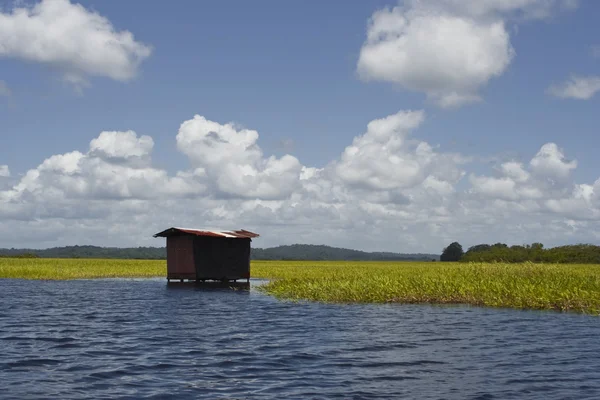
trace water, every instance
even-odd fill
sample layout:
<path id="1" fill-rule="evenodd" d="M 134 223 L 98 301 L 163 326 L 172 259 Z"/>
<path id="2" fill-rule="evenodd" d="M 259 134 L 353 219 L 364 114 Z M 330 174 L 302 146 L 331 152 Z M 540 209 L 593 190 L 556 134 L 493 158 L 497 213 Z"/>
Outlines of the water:
<path id="1" fill-rule="evenodd" d="M 433 399 L 568 399 L 600 398 L 600 318 L 582 315 L 463 307 L 444 307 L 413 305 L 332 305 L 280 302 L 253 289 L 249 291 L 211 290 L 166 285 L 164 279 L 148 280 L 30 281 L 0 279 L 0 399 L 71 398 L 124 398 L 330 399 L 414 398 Z"/>

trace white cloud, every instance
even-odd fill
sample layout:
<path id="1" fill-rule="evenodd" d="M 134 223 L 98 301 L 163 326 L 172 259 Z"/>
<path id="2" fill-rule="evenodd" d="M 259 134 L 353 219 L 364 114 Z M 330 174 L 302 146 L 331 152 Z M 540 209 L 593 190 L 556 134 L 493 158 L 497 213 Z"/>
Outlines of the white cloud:
<path id="1" fill-rule="evenodd" d="M 448 10 L 478 18 L 487 17 L 493 17 L 499 15 L 506 15 L 511 18 L 534 19 L 544 19 L 549 17 L 554 13 L 563 9 L 573 9 L 578 7 L 578 0 L 425 0 L 425 3 L 433 4 L 439 7 L 444 7 Z"/>
<path id="2" fill-rule="evenodd" d="M 190 160 L 190 169 L 171 174 L 152 165 L 153 140 L 131 131 L 99 133 L 86 151 L 73 151 L 51 156 L 16 180 L 6 179 L 0 189 L 0 241 L 3 246 L 23 246 L 44 247 L 69 244 L 92 244 L 117 246 L 160 245 L 151 235 L 169 226 L 206 226 L 225 229 L 242 228 L 258 231 L 263 236 L 255 242 L 256 247 L 298 243 L 326 244 L 360 249 L 417 252 L 439 251 L 455 239 L 465 245 L 501 241 L 515 244 L 540 241 L 548 245 L 590 241 L 600 237 L 597 227 L 600 220 L 600 179 L 593 183 L 575 183 L 571 178 L 578 163 L 567 159 L 564 152 L 554 143 L 545 144 L 528 162 L 510 161 L 501 164 L 489 175 L 471 172 L 467 181 L 461 181 L 467 167 L 464 156 L 448 153 L 415 138 L 426 117 L 422 111 L 403 111 L 371 122 L 337 158 L 322 168 L 303 166 L 292 156 L 276 158 L 265 155 L 259 146 L 259 132 L 229 124 L 222 124 L 197 116 L 181 125 L 176 140 L 179 148 Z"/>
<path id="3" fill-rule="evenodd" d="M 570 174 L 577 166 L 577 160 L 566 161 L 562 150 L 554 143 L 548 143 L 543 145 L 540 150 L 530 162 L 531 168 L 534 173 L 542 177 L 550 179 L 554 181 L 563 181 L 568 178 Z"/>
<path id="4" fill-rule="evenodd" d="M 582 100 L 587 100 L 593 97 L 600 89 L 600 76 L 589 76 L 585 77 L 581 76 L 572 76 L 570 79 L 563 83 L 550 86 L 547 91 L 551 95 L 562 98 L 568 98 Z"/>
<path id="5" fill-rule="evenodd" d="M 502 22 L 484 23 L 451 15 L 432 15 L 408 11 L 396 6 L 393 10 L 381 10 L 373 15 L 369 28 L 367 41 L 361 50 L 358 66 L 359 75 L 366 80 L 380 80 L 393 82 L 411 90 L 425 92 L 429 98 L 443 107 L 457 106 L 480 100 L 478 90 L 492 77 L 501 75 L 513 57 L 513 51 L 509 41 L 509 36 Z"/>
<path id="6" fill-rule="evenodd" d="M 406 145 L 405 140 L 409 132 L 420 124 L 424 118 L 424 114 L 420 112 L 400 112 L 400 113 L 370 122 L 365 134 L 355 138 L 352 145 L 346 148 L 336 169 L 338 176 L 348 184 L 376 190 L 411 187 L 424 180 L 423 172 L 424 164 L 428 162 L 427 158 L 430 149 L 422 145 L 418 153 L 423 157 L 419 157 L 416 151 L 406 154 L 402 154 Z"/>
<path id="7" fill-rule="evenodd" d="M 472 174 L 469 178 L 475 192 L 483 194 L 490 197 L 509 200 L 513 200 L 519 198 L 515 191 L 515 182 L 511 179 L 506 177 L 502 178 L 486 177 L 478 177 Z"/>
<path id="8" fill-rule="evenodd" d="M 202 116 L 197 115 L 192 119 L 182 123 L 176 138 L 179 150 L 188 156 L 194 168 L 201 171 L 223 196 L 250 198 L 278 199 L 288 197 L 298 185 L 302 167 L 300 163 L 295 157 L 288 155 L 278 158 L 271 156 L 266 159 L 257 143 L 259 133 L 253 130 L 238 128 L 231 124 L 221 124 L 208 120 Z"/>
<path id="9" fill-rule="evenodd" d="M 11 96 L 12 93 L 10 89 L 4 81 L 0 80 L 0 97 L 7 97 Z"/>
<path id="10" fill-rule="evenodd" d="M 9 177 L 11 176 L 9 168 L 7 165 L 0 165 L 0 178 L 5 177 L 3 178 Z"/>
<path id="11" fill-rule="evenodd" d="M 151 48 L 135 40 L 133 34 L 127 30 L 117 31 L 107 18 L 85 8 L 81 5 L 72 3 L 68 0 L 43 0 L 32 7 L 16 7 L 10 12 L 0 13 L 0 57 L 8 57 L 50 65 L 61 70 L 65 80 L 79 87 L 86 86 L 89 77 L 106 77 L 119 81 L 129 81 L 137 75 L 140 63 L 151 54 Z"/>
<path id="12" fill-rule="evenodd" d="M 494 201 L 496 206 L 505 207 L 512 209 L 508 215 L 514 215 L 521 211 L 529 213 L 526 218 L 548 219 L 548 214 L 553 216 L 581 220 L 595 220 L 600 219 L 600 210 L 594 202 L 594 186 L 587 184 L 575 184 L 570 177 L 577 166 L 577 160 L 567 161 L 563 152 L 555 143 L 546 143 L 531 160 L 528 165 L 529 172 L 520 162 L 512 161 L 502 164 L 498 171 L 500 177 L 482 176 L 472 175 L 470 179 L 472 186 L 470 193 L 486 197 L 483 203 Z"/>
<path id="13" fill-rule="evenodd" d="M 525 182 L 529 179 L 530 175 L 527 171 L 525 171 L 523 166 L 521 163 L 514 161 L 509 161 L 501 164 L 501 171 L 508 177 L 512 179 L 517 182 Z"/>
<path id="14" fill-rule="evenodd" d="M 107 162 L 146 165 L 150 163 L 149 159 L 154 145 L 153 138 L 144 135 L 138 138 L 135 132 L 131 131 L 121 132 L 102 132 L 98 138 L 93 139 L 90 143 L 90 154 L 102 159 Z"/>
<path id="15" fill-rule="evenodd" d="M 199 193 L 205 190 L 202 185 L 181 174 L 170 178 L 166 171 L 153 168 L 150 164 L 149 153 L 153 145 L 152 139 L 146 136 L 137 137 L 134 131 L 125 132 L 104 132 L 90 143 L 90 150 L 85 154 L 77 151 L 51 156 L 34 169 L 29 170 L 12 189 L 0 192 L 0 197 L 6 204 L 0 215 L 21 212 L 31 217 L 34 210 L 38 217 L 77 215 L 79 211 L 84 214 L 88 208 L 87 200 L 92 201 L 106 199 L 119 200 L 154 199 L 164 196 L 186 196 Z M 124 162 L 132 159 L 139 160 L 140 155 L 146 157 L 146 163 L 134 162 Z"/>
<path id="16" fill-rule="evenodd" d="M 370 190 L 383 190 L 404 189 L 414 187 L 423 183 L 428 176 L 456 181 L 461 175 L 459 171 L 434 152 L 430 145 L 424 142 L 415 142 L 408 139 L 410 132 L 421 124 L 425 117 L 423 111 L 402 111 L 387 117 L 371 121 L 368 125 L 366 133 L 355 138 L 351 146 L 347 147 L 343 153 L 340 160 L 335 166 L 336 175 L 347 185 Z M 430 187 L 441 187 L 430 181 Z M 443 172 L 447 176 L 442 177 L 438 172 Z"/>
<path id="17" fill-rule="evenodd" d="M 575 184 L 573 188 L 571 195 L 568 197 L 556 199 L 547 199 L 545 202 L 546 207 L 554 213 L 565 215 L 576 220 L 600 219 L 600 210 L 593 203 L 595 195 L 595 187 L 587 184 Z"/>
<path id="18" fill-rule="evenodd" d="M 407 0 L 402 5 L 377 11 L 372 16 L 368 25 L 366 41 L 361 50 L 357 66 L 358 75 L 365 80 L 388 81 L 410 90 L 426 93 L 428 99 L 443 107 L 456 107 L 481 100 L 480 91 L 490 80 L 503 74 L 515 55 L 506 26 L 508 20 L 516 18 L 544 18 L 550 15 L 557 6 L 573 6 L 573 1 L 530 0 Z"/>

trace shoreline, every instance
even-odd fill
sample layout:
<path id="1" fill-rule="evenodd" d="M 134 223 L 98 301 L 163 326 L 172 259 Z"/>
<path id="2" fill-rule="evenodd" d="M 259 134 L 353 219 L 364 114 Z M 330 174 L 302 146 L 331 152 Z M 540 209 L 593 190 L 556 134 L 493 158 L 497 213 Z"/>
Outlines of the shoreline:
<path id="1" fill-rule="evenodd" d="M 539 264 L 467 263 L 395 262 L 375 261 L 371 262 L 321 261 L 251 261 L 251 278 L 270 280 L 258 289 L 279 299 L 314 301 L 328 303 L 367 303 L 382 304 L 393 303 L 416 304 L 460 304 L 484 307 L 562 311 L 600 315 L 600 264 Z M 113 278 L 122 279 L 166 278 L 166 260 L 68 259 L 20 259 L 2 258 L 0 262 L 0 279 L 60 280 Z"/>

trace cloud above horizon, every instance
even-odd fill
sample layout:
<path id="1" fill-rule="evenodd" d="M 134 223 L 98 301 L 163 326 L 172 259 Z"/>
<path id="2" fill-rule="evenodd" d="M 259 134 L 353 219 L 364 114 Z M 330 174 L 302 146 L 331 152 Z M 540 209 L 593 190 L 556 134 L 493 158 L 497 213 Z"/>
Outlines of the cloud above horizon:
<path id="1" fill-rule="evenodd" d="M 131 131 L 106 131 L 91 139 L 87 150 L 53 155 L 17 178 L 8 187 L 0 185 L 0 229 L 0 242 L 4 246 L 46 247 L 56 245 L 93 243 L 103 245 L 162 245 L 149 237 L 167 226 L 203 226 L 228 229 L 243 228 L 259 231 L 262 235 L 259 244 L 265 246 L 296 243 L 318 243 L 369 250 L 387 250 L 413 252 L 437 251 L 455 239 L 466 245 L 488 242 L 522 243 L 540 241 L 548 245 L 589 240 L 599 237 L 600 203 L 600 179 L 591 183 L 575 183 L 572 177 L 578 161 L 569 159 L 556 143 L 544 143 L 528 162 L 509 160 L 498 165 L 488 174 L 477 174 L 466 169 L 473 163 L 467 155 L 450 153 L 417 139 L 418 128 L 428 120 L 422 110 L 407 110 L 371 121 L 338 156 L 323 168 L 302 165 L 296 157 L 288 155 L 279 158 L 265 155 L 259 145 L 259 132 L 229 123 L 220 123 L 199 115 L 182 123 L 174 139 L 183 157 L 188 159 L 190 168 L 171 174 L 152 165 L 154 142 L 151 137 Z M 11 176 L 7 166 L 1 166 L 0 175 Z"/>
<path id="2" fill-rule="evenodd" d="M 193 119 L 183 122 L 176 137 L 178 149 L 187 156 L 194 168 L 193 174 L 211 185 L 213 192 L 223 197 L 258 198 L 271 200 L 285 198 L 293 192 L 297 185 L 302 167 L 296 157 L 285 155 L 279 159 L 273 156 L 265 158 L 257 142 L 259 136 L 257 131 L 237 128 L 232 123 L 222 124 L 208 120 L 202 116 L 196 115 Z"/>
<path id="3" fill-rule="evenodd" d="M 511 43 L 507 23 L 547 18 L 560 10 L 576 8 L 577 2 L 564 0 L 408 0 L 397 6 L 376 11 L 369 20 L 366 40 L 360 52 L 357 67 L 358 76 L 365 81 L 381 81 L 390 82 L 408 90 L 425 93 L 429 101 L 443 108 L 454 108 L 483 100 L 480 92 L 491 80 L 504 74 L 516 54 Z"/>
<path id="4" fill-rule="evenodd" d="M 48 65 L 60 71 L 64 80 L 78 88 L 88 86 L 90 77 L 105 77 L 118 81 L 128 81 L 136 77 L 140 65 L 152 52 L 151 47 L 135 40 L 133 34 L 127 30 L 117 31 L 107 18 L 87 9 L 81 5 L 72 3 L 68 0 L 43 0 L 32 6 L 16 6 L 8 12 L 0 12 L 0 56 Z"/>
<path id="5" fill-rule="evenodd" d="M 287 125 L 278 133 L 265 130 L 267 144 L 263 144 L 258 129 L 193 113 L 193 108 L 169 134 L 178 160 L 168 159 L 170 165 L 186 165 L 169 171 L 155 162 L 155 139 L 140 129 L 128 130 L 129 126 L 94 131 L 83 148 L 63 148 L 55 154 L 45 154 L 24 169 L 13 157 L 0 164 L 0 247 L 45 247 L 76 244 L 92 244 L 116 246 L 163 245 L 150 235 L 169 226 L 194 226 L 221 229 L 247 229 L 260 232 L 259 246 L 299 243 L 324 244 L 368 250 L 436 252 L 454 240 L 466 246 L 486 242 L 563 244 L 600 240 L 600 181 L 577 182 L 576 172 L 581 162 L 571 157 L 581 149 L 555 139 L 542 141 L 525 157 L 505 159 L 495 164 L 484 164 L 478 155 L 445 148 L 430 138 L 457 136 L 456 132 L 426 132 L 430 113 L 418 108 L 372 115 L 366 126 L 340 129 L 330 128 L 339 146 L 315 167 L 292 153 L 304 137 L 299 133 L 276 144 L 276 155 L 269 153 L 271 139 L 288 138 Z M 486 87 L 507 73 L 518 56 L 512 41 L 519 25 L 547 19 L 578 6 L 575 0 L 406 0 L 376 11 L 369 18 L 355 71 L 360 80 L 381 82 L 424 95 L 428 104 L 447 109 L 484 101 Z M 126 83 L 139 76 L 142 63 L 154 52 L 152 48 L 92 9 L 67 0 L 43 0 L 31 5 L 22 2 L 0 9 L 0 57 L 46 66 L 79 91 L 98 77 Z M 600 75 L 574 75 L 547 88 L 547 94 L 564 99 L 591 100 L 600 90 Z M 220 101 L 211 90 L 196 90 L 194 76 L 171 86 L 191 88 L 205 101 Z M 21 85 L 0 81 L 0 101 L 14 102 L 11 89 L 21 92 Z M 105 127 L 130 120 L 97 114 Z M 490 126 L 505 115 L 500 104 L 486 123 Z M 210 110 L 220 116 L 233 106 L 229 101 Z M 59 127 L 36 131 L 37 135 L 60 136 Z M 570 138 L 573 132 L 547 131 L 544 136 Z M 60 120 L 69 123 L 74 107 L 68 107 Z M 467 128 L 473 136 L 483 137 L 494 133 Z M 170 111 L 161 107 L 161 121 L 172 121 Z M 142 100 L 132 110 L 160 110 L 147 107 Z M 597 46 L 586 45 L 594 58 L 600 54 Z M 509 101 L 526 108 L 511 91 Z M 373 97 L 353 97 L 367 103 Z M 340 103 L 342 112 L 355 111 Z M 192 107 L 182 102 L 172 108 Z M 163 137 L 154 136 L 163 145 Z"/>
<path id="6" fill-rule="evenodd" d="M 592 98 L 596 93 L 600 91 L 600 76 L 579 76 L 575 75 L 566 81 L 560 84 L 554 84 L 548 88 L 547 93 L 557 97 L 567 99 L 588 100 Z"/>

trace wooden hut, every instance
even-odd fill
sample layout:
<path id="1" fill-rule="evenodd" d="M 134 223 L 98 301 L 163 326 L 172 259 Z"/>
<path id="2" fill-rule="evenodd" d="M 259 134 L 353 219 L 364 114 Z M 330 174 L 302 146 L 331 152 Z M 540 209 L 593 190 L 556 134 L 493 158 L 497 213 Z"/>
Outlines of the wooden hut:
<path id="1" fill-rule="evenodd" d="M 250 275 L 250 249 L 251 239 L 260 236 L 255 233 L 243 230 L 231 231 L 218 231 L 198 229 L 191 229 L 172 227 L 152 236 L 156 237 L 167 237 L 167 280 L 193 280 L 197 281 L 216 280 L 225 282 L 245 279 L 249 281 Z"/>

